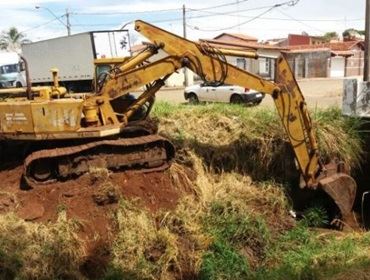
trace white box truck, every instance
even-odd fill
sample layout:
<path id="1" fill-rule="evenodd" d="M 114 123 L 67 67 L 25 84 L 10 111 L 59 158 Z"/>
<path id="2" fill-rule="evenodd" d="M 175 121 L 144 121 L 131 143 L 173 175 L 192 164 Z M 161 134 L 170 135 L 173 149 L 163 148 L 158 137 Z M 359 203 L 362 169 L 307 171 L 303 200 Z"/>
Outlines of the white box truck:
<path id="1" fill-rule="evenodd" d="M 130 39 L 128 30 L 106 30 L 104 31 L 94 31 L 40 41 L 22 45 L 22 53 L 27 61 L 30 74 L 30 78 L 33 85 L 50 85 L 52 82 L 50 71 L 51 67 L 59 69 L 59 78 L 61 85 L 66 87 L 69 92 L 84 92 L 91 91 L 94 74 L 94 59 L 101 58 L 110 58 L 128 56 L 130 55 Z"/>
<path id="2" fill-rule="evenodd" d="M 18 87 L 22 87 L 26 86 L 26 80 L 25 76 L 24 65 L 21 60 L 20 56 L 15 52 L 0 52 L 0 88 Z"/>

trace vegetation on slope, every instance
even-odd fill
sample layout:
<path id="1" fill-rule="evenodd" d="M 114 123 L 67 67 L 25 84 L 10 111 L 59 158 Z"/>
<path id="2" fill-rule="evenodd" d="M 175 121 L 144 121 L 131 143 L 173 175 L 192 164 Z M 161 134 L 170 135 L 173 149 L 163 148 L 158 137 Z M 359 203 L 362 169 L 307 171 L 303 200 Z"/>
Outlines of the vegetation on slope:
<path id="1" fill-rule="evenodd" d="M 167 103 L 157 103 L 152 114 L 160 120 L 160 132 L 174 142 L 180 151 L 190 149 L 203 159 L 206 165 L 214 171 L 236 171 L 251 176 L 256 180 L 267 180 L 292 181 L 292 174 L 286 172 L 294 171 L 293 154 L 280 120 L 277 113 L 270 108 L 256 107 L 246 108 L 238 105 L 212 104 L 195 106 L 183 105 L 175 105 Z M 361 121 L 355 119 L 342 117 L 339 108 L 329 108 L 329 109 L 313 111 L 312 117 L 320 148 L 321 155 L 325 159 L 339 158 L 352 167 L 356 167 L 360 165 L 362 154 L 362 143 L 357 131 Z"/>
<path id="2" fill-rule="evenodd" d="M 310 228 L 326 223 L 327 218 L 318 206 L 305 212 L 302 220 L 296 222 L 290 214 L 292 207 L 282 183 L 272 179 L 280 170 L 284 169 L 282 153 L 289 151 L 289 146 L 285 145 L 285 135 L 275 112 L 262 108 L 244 108 L 240 106 L 211 105 L 199 106 L 172 105 L 165 103 L 157 103 L 153 114 L 160 119 L 160 132 L 170 138 L 179 148 L 177 159 L 168 171 L 176 184 L 180 184 L 179 175 L 184 178 L 189 190 L 173 211 L 153 213 L 142 207 L 140 200 L 121 198 L 117 209 L 112 215 L 115 222 L 115 231 L 108 252 L 109 262 L 99 279 L 304 279 L 327 279 L 338 276 L 342 279 L 357 279 L 370 265 L 370 235 L 366 233 L 346 233 Z M 40 224 L 25 222 L 12 214 L 0 215 L 0 279 L 82 279 L 87 276 L 80 271 L 84 261 L 84 245 L 79 238 L 79 221 L 67 220 L 63 210 L 57 223 Z M 339 156 L 352 166 L 358 165 L 361 158 L 361 143 L 356 131 L 358 123 L 354 120 L 342 118 L 338 110 L 334 109 L 314 112 L 314 118 L 322 153 L 327 156 Z M 194 181 L 187 177 L 189 166 L 196 175 Z M 354 274 L 345 274 L 349 270 Z"/>

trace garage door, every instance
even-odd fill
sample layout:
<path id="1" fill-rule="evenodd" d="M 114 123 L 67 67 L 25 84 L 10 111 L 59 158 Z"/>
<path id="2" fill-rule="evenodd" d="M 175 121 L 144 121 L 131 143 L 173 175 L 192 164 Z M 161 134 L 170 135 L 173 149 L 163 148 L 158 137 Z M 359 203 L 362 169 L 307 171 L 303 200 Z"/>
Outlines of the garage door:
<path id="1" fill-rule="evenodd" d="M 331 60 L 331 77 L 344 77 L 345 65 L 345 58 L 343 57 L 332 57 Z"/>

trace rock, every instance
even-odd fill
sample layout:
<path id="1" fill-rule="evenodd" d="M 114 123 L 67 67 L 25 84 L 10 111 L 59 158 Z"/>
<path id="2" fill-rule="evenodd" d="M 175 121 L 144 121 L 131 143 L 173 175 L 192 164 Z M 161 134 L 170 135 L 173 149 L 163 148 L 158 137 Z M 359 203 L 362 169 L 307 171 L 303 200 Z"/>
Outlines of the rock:
<path id="1" fill-rule="evenodd" d="M 70 198 L 76 196 L 80 194 L 80 190 L 76 189 L 72 189 L 64 191 L 62 195 L 65 197 Z"/>
<path id="2" fill-rule="evenodd" d="M 118 196 L 115 192 L 109 191 L 104 194 L 94 194 L 92 195 L 93 199 L 96 204 L 101 206 L 109 204 L 117 203 L 119 199 L 119 194 Z"/>

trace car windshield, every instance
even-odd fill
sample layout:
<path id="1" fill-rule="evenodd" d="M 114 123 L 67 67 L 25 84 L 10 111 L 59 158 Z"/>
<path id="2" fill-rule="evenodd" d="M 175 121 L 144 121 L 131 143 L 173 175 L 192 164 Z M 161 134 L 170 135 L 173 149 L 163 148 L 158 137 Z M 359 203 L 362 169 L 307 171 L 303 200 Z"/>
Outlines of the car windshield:
<path id="1" fill-rule="evenodd" d="M 8 64 L 10 65 L 6 65 L 0 66 L 0 74 L 4 74 L 15 73 L 19 71 L 19 69 L 18 64 Z"/>

